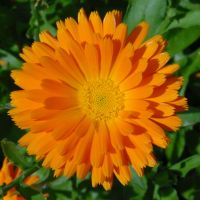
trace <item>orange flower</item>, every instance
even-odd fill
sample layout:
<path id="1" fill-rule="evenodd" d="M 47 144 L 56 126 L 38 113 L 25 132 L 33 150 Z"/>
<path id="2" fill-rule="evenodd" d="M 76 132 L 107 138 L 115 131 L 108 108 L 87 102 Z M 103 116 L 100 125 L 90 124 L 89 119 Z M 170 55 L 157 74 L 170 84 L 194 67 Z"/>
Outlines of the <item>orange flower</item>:
<path id="1" fill-rule="evenodd" d="M 70 177 L 76 173 L 77 177 L 83 179 L 91 171 L 92 186 L 94 187 L 100 184 L 107 190 L 111 188 L 114 174 L 124 186 L 131 180 L 130 165 L 134 168 L 138 175 L 143 175 L 143 169 L 147 166 L 154 167 L 156 163 L 153 153 L 153 144 L 165 148 L 169 141 L 163 130 L 176 131 L 181 124 L 181 120 L 174 113 L 187 109 L 186 98 L 178 96 L 178 91 L 182 84 L 182 77 L 173 77 L 172 74 L 180 67 L 176 64 L 166 65 L 170 58 L 169 54 L 163 51 L 166 43 L 161 36 L 157 35 L 143 43 L 148 30 L 148 25 L 145 21 L 141 23 L 127 36 L 127 25 L 121 22 L 121 13 L 117 11 L 108 12 L 102 21 L 97 12 L 92 12 L 88 19 L 82 8 L 78 15 L 78 22 L 71 18 L 57 22 L 57 37 L 53 37 L 49 32 L 40 33 L 40 42 L 34 42 L 32 47 L 25 47 L 21 56 L 25 61 L 21 70 L 13 70 L 12 76 L 16 83 L 22 90 L 16 91 L 11 94 L 13 109 L 9 112 L 18 127 L 31 130 L 19 140 L 20 145 L 27 147 L 29 153 L 35 155 L 38 160 L 43 159 L 43 166 L 55 169 L 55 175 L 63 175 Z"/>
<path id="2" fill-rule="evenodd" d="M 16 168 L 11 162 L 10 163 L 6 157 L 3 162 L 2 169 L 1 167 L 0 174 L 0 185 L 7 184 L 11 183 L 14 179 L 18 177 L 21 173 L 22 172 L 20 168 Z M 18 194 L 15 188 L 11 188 L 3 198 L 3 200 L 25 200 L 22 196 Z M 30 185 L 31 185 L 37 182 L 38 181 L 38 177 L 36 176 L 29 176 L 31 177 L 27 177 L 24 181 L 25 184 Z"/>

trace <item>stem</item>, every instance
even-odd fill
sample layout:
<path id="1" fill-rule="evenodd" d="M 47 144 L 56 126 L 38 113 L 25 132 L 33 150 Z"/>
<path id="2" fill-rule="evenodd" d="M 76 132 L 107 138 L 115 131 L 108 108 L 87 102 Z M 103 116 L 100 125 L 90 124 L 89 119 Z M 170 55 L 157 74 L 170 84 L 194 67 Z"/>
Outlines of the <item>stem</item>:
<path id="1" fill-rule="evenodd" d="M 9 184 L 2 187 L 2 194 L 4 195 L 12 188 L 19 184 L 19 182 L 23 181 L 24 179 L 32 174 L 36 171 L 38 170 L 38 166 L 35 166 L 31 168 L 24 171 L 20 176 L 15 179 Z"/>

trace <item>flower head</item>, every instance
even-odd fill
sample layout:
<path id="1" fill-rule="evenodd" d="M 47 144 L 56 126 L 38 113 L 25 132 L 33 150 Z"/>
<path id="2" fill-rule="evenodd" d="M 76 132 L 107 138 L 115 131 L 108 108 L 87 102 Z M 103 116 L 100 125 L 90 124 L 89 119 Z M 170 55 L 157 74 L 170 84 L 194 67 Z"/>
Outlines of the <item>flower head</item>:
<path id="1" fill-rule="evenodd" d="M 143 175 L 143 171 L 146 166 L 153 167 L 156 163 L 153 153 L 153 145 L 165 148 L 169 141 L 163 130 L 176 131 L 181 124 L 181 120 L 175 113 L 187 109 L 186 99 L 179 96 L 178 91 L 182 83 L 182 77 L 175 77 L 171 75 L 179 68 L 177 64 L 165 65 L 170 58 L 169 53 L 163 52 L 166 42 L 159 34 L 143 43 L 148 30 L 148 25 L 145 21 L 141 23 L 127 36 L 127 25 L 121 22 L 121 13 L 117 11 L 107 12 L 102 22 L 97 12 L 92 12 L 88 19 L 82 8 L 78 15 L 78 22 L 71 18 L 57 22 L 57 36 L 53 37 L 49 32 L 40 33 L 40 42 L 34 42 L 31 47 L 25 47 L 21 56 L 25 62 L 21 70 L 13 70 L 12 76 L 16 84 L 23 89 L 13 92 L 11 96 L 13 108 L 9 113 L 20 128 L 31 130 L 18 141 L 22 146 L 26 146 L 30 154 L 36 155 L 37 159 L 43 160 L 43 166 L 55 169 L 55 175 L 65 174 L 68 178 L 75 174 L 82 180 L 91 170 L 92 184 L 95 188 L 100 183 L 106 190 L 111 188 L 114 175 L 124 186 L 131 180 L 130 165 L 134 168 L 138 175 Z"/>
<path id="2" fill-rule="evenodd" d="M 7 158 L 5 158 L 3 162 L 2 168 L 0 170 L 0 185 L 12 183 L 11 182 L 20 175 L 22 171 L 21 169 L 16 167 L 10 162 L 9 162 Z M 22 196 L 18 194 L 15 188 L 11 188 L 3 198 L 3 200 L 25 200 Z M 37 182 L 38 180 L 38 176 L 30 176 L 25 179 L 24 182 L 27 185 L 31 185 Z"/>

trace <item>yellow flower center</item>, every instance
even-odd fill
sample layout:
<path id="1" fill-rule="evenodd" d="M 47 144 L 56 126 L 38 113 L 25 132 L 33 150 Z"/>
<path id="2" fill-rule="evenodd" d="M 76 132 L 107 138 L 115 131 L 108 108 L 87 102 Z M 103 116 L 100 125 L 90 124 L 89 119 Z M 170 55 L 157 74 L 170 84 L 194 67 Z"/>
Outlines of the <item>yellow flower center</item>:
<path id="1" fill-rule="evenodd" d="M 119 86 L 115 85 L 111 79 L 105 80 L 101 79 L 96 81 L 88 82 L 84 85 L 82 87 L 79 92 L 79 97 L 81 106 L 85 113 L 95 120 L 108 120 L 118 116 L 119 111 L 123 109 L 124 105 L 124 94 L 120 91 Z"/>

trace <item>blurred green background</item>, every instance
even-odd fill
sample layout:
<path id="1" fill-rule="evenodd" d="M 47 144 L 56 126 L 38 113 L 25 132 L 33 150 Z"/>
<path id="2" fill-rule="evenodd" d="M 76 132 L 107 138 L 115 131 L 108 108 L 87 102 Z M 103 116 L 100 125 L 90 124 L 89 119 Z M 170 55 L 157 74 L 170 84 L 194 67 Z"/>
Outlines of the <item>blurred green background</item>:
<path id="1" fill-rule="evenodd" d="M 39 200 L 44 199 L 42 193 L 49 192 L 49 199 L 55 200 L 80 199 L 89 199 L 138 200 L 146 199 L 165 200 L 175 200 L 179 199 L 194 200 L 200 200 L 200 44 L 200 0 L 0 0 L 0 139 L 5 138 L 15 142 L 24 133 L 17 128 L 7 115 L 7 111 L 9 108 L 9 95 L 10 91 L 17 89 L 10 77 L 10 71 L 20 67 L 22 61 L 19 57 L 19 54 L 24 45 L 30 45 L 33 41 L 38 39 L 38 34 L 44 30 L 49 30 L 52 34 L 56 34 L 55 23 L 57 20 L 72 16 L 76 18 L 78 10 L 82 7 L 89 13 L 94 10 L 98 10 L 102 17 L 108 10 L 117 9 L 122 11 L 124 16 L 124 20 L 129 26 L 129 32 L 141 21 L 146 20 L 150 25 L 150 31 L 148 37 L 158 34 L 162 34 L 168 41 L 167 51 L 172 55 L 170 62 L 180 63 L 181 67 L 177 74 L 184 76 L 184 85 L 180 92 L 188 98 L 190 108 L 188 112 L 180 115 L 183 120 L 183 127 L 176 133 L 167 133 L 171 139 L 171 143 L 166 150 L 155 148 L 155 153 L 158 160 L 158 166 L 152 169 L 146 168 L 144 177 L 138 177 L 133 170 L 133 178 L 129 185 L 125 187 L 121 185 L 115 179 L 112 191 L 106 192 L 100 187 L 92 189 L 89 176 L 85 181 L 79 181 L 74 178 L 67 180 L 64 176 L 57 179 L 53 178 L 51 170 L 40 169 L 38 173 L 41 178 L 40 188 L 36 192 L 33 188 L 23 187 L 19 189 L 26 199 L 32 199 Z M 2 162 L 3 156 L 2 151 L 0 156 Z"/>

